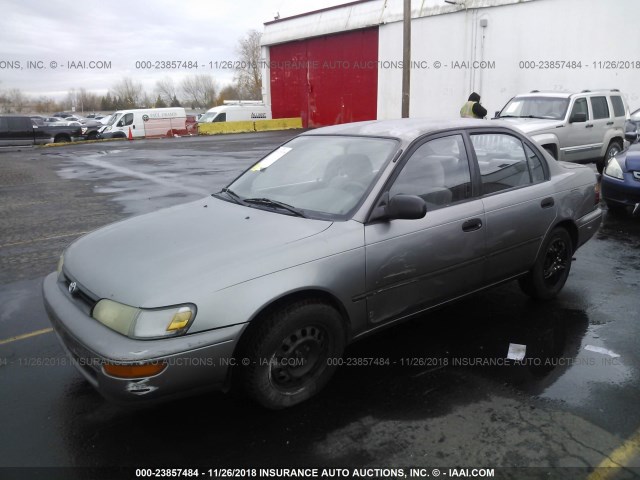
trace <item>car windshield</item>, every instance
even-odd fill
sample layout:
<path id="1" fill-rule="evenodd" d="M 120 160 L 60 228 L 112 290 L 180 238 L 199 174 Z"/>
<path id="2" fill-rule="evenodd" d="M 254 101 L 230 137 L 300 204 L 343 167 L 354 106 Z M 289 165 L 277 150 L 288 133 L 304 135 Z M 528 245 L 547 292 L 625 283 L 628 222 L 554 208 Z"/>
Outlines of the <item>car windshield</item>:
<path id="1" fill-rule="evenodd" d="M 119 113 L 117 114 L 113 114 L 110 119 L 107 125 L 110 126 L 114 125 L 118 119 L 123 115 Z"/>
<path id="2" fill-rule="evenodd" d="M 397 149 L 397 142 L 391 139 L 364 137 L 310 135 L 296 138 L 271 153 L 250 168 L 224 190 L 230 199 L 257 208 L 268 208 L 281 213 L 323 218 L 345 218 L 357 207 L 388 160 Z M 275 201 L 285 205 L 278 206 Z"/>
<path id="3" fill-rule="evenodd" d="M 569 104 L 569 99 L 565 98 L 532 96 L 530 97 L 517 97 L 512 99 L 503 109 L 500 113 L 500 117 L 537 118 L 551 119 L 560 120 L 565 118 L 567 109 Z"/>
<path id="4" fill-rule="evenodd" d="M 202 123 L 204 123 L 211 122 L 219 112 L 206 112 L 206 113 L 202 115 L 198 121 Z"/>

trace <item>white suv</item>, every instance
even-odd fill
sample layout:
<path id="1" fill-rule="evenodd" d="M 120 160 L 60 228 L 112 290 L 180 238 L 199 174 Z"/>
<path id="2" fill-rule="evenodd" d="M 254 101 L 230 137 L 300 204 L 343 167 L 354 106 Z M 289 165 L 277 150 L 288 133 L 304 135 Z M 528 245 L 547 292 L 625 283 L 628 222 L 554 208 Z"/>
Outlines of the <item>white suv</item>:
<path id="1" fill-rule="evenodd" d="M 603 169 L 606 162 L 625 147 L 624 132 L 625 122 L 628 118 L 628 110 L 619 91 L 613 90 L 585 90 L 579 93 L 534 91 L 513 97 L 500 112 L 496 112 L 496 117 L 512 123 L 535 140 L 555 158 L 562 161 L 595 161 L 599 172 Z"/>

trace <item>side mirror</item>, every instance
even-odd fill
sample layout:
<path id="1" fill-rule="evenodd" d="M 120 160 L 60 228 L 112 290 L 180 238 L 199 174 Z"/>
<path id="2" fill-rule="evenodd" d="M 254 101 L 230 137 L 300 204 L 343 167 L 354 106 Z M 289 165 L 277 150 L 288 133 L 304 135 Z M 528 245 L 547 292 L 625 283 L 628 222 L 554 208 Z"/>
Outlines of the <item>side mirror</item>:
<path id="1" fill-rule="evenodd" d="M 633 143 L 637 141 L 640 136 L 640 134 L 636 131 L 625 131 L 625 139 L 631 143 Z"/>
<path id="2" fill-rule="evenodd" d="M 583 112 L 573 114 L 570 118 L 569 123 L 582 123 L 587 121 L 587 114 Z"/>
<path id="3" fill-rule="evenodd" d="M 425 201 L 420 197 L 413 195 L 407 195 L 399 194 L 392 197 L 389 201 L 385 211 L 385 216 L 387 220 L 400 219 L 404 219 L 408 220 L 424 218 L 427 210 Z"/>
<path id="4" fill-rule="evenodd" d="M 389 199 L 389 193 L 385 192 L 381 197 L 377 205 L 374 209 L 369 219 L 369 222 L 378 221 L 388 221 L 396 219 L 418 219 L 423 218 L 426 214 L 427 209 L 425 201 L 419 196 L 399 194 Z"/>
<path id="5" fill-rule="evenodd" d="M 122 127 L 124 126 L 124 122 L 122 120 L 117 123 L 117 127 Z"/>
<path id="6" fill-rule="evenodd" d="M 500 118 L 500 111 L 495 111 L 494 118 L 496 119 Z"/>

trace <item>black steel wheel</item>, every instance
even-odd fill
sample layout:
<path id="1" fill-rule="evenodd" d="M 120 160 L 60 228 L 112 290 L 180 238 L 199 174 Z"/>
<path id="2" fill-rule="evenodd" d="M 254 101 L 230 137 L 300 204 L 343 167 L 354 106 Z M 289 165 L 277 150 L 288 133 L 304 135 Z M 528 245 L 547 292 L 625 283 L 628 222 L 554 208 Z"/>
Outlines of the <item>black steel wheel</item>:
<path id="1" fill-rule="evenodd" d="M 555 297 L 563 287 L 568 277 L 572 263 L 573 245 L 569 233 L 563 228 L 556 228 L 549 234 L 542 247 L 534 266 L 526 276 L 519 279 L 520 286 L 525 293 L 536 299 L 547 300 Z"/>
<path id="2" fill-rule="evenodd" d="M 335 359 L 341 358 L 345 345 L 345 334 L 342 317 L 333 307 L 319 300 L 302 300 L 276 310 L 262 319 L 257 319 L 259 323 L 247 332 L 247 338 L 242 339 L 236 361 L 240 368 L 240 382 L 247 395 L 265 407 L 272 409 L 280 409 L 295 405 L 310 398 L 322 389 L 332 376 L 338 363 Z"/>

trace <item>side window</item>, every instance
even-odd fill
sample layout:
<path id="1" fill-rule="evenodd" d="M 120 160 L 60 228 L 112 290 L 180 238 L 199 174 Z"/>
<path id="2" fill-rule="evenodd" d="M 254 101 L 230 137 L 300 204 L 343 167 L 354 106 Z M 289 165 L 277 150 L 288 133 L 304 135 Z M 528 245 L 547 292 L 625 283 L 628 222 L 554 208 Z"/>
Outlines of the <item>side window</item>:
<path id="1" fill-rule="evenodd" d="M 134 117 L 132 113 L 128 113 L 127 115 L 126 113 L 121 121 L 123 124 L 123 126 L 133 125 L 133 119 Z"/>
<path id="2" fill-rule="evenodd" d="M 7 132 L 8 130 L 8 126 L 7 119 L 3 117 L 0 117 L 0 132 Z"/>
<path id="3" fill-rule="evenodd" d="M 471 180 L 468 160 L 465 150 L 462 135 L 452 135 L 429 141 L 419 147 L 411 156 L 396 179 L 390 190 L 390 197 L 399 194 L 417 195 L 424 199 L 429 210 L 441 208 L 447 205 L 461 201 L 471 197 Z"/>
<path id="4" fill-rule="evenodd" d="M 599 96 L 597 97 L 591 97 L 591 104 L 593 112 L 593 118 L 594 120 L 598 119 L 609 118 L 609 110 L 606 98 L 605 96 Z"/>
<path id="5" fill-rule="evenodd" d="M 537 183 L 545 181 L 545 172 L 541 160 L 535 152 L 525 144 L 525 151 L 531 176 L 533 183 Z"/>
<path id="6" fill-rule="evenodd" d="M 32 128 L 31 120 L 29 118 L 17 117 L 10 117 L 6 120 L 8 120 L 8 127 L 9 131 L 16 132 L 21 132 L 30 131 Z"/>
<path id="7" fill-rule="evenodd" d="M 585 113 L 588 120 L 589 117 L 586 98 L 580 98 L 575 101 L 569 118 L 573 117 L 575 113 Z"/>
<path id="8" fill-rule="evenodd" d="M 478 161 L 482 182 L 482 194 L 488 194 L 507 189 L 531 184 L 528 162 L 521 140 L 508 134 L 472 134 L 471 137 Z"/>
<path id="9" fill-rule="evenodd" d="M 226 120 L 226 113 L 224 112 L 220 113 L 213 119 L 213 122 L 225 122 Z"/>
<path id="10" fill-rule="evenodd" d="M 621 117 L 625 116 L 625 107 L 622 98 L 619 96 L 611 96 L 610 98 L 613 108 L 615 117 Z"/>

